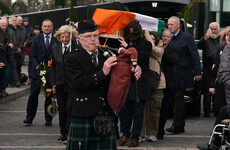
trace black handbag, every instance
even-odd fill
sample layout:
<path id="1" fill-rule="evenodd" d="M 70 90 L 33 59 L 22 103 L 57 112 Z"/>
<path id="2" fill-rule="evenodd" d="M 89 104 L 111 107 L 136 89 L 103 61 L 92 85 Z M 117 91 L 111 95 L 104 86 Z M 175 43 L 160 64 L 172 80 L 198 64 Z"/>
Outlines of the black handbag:
<path id="1" fill-rule="evenodd" d="M 161 66 L 159 62 L 160 61 L 156 61 L 158 62 L 160 67 L 160 72 L 159 70 L 160 74 L 159 74 L 156 72 L 150 69 L 149 70 L 150 78 L 151 90 L 153 91 L 157 90 L 160 82 L 161 72 Z"/>
<path id="2" fill-rule="evenodd" d="M 108 115 L 98 115 L 94 117 L 94 124 L 93 122 L 95 132 L 100 136 L 106 136 L 111 135 L 112 129 L 112 116 Z"/>

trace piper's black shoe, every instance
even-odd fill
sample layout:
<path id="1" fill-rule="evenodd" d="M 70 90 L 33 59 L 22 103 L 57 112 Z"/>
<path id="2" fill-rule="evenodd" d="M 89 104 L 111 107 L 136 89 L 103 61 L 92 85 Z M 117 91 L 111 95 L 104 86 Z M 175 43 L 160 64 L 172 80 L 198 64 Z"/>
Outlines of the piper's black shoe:
<path id="1" fill-rule="evenodd" d="M 32 125 L 32 120 L 28 119 L 26 119 L 22 122 L 27 125 Z"/>
<path id="2" fill-rule="evenodd" d="M 59 143 L 63 143 L 66 144 L 67 142 L 67 137 L 65 135 L 61 135 L 58 140 Z"/>
<path id="3" fill-rule="evenodd" d="M 171 127 L 166 129 L 166 131 L 171 132 L 175 134 L 181 133 L 185 132 L 184 127 L 175 126 L 171 126 Z"/>

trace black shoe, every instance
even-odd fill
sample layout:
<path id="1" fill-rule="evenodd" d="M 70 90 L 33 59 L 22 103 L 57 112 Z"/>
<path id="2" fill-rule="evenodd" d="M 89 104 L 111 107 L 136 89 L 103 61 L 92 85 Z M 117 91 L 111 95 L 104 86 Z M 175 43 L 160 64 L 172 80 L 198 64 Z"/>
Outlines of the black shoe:
<path id="1" fill-rule="evenodd" d="M 163 140 L 164 136 L 163 134 L 158 134 L 157 137 L 158 140 Z"/>
<path id="2" fill-rule="evenodd" d="M 45 126 L 52 126 L 52 122 L 50 121 L 46 121 L 45 124 Z"/>
<path id="3" fill-rule="evenodd" d="M 1 95 L 4 97 L 8 96 L 10 94 L 6 92 L 5 89 L 2 89 L 1 91 Z"/>
<path id="4" fill-rule="evenodd" d="M 204 113 L 204 117 L 210 118 L 210 114 L 208 113 Z"/>
<path id="5" fill-rule="evenodd" d="M 204 144 L 198 144 L 197 147 L 198 149 L 203 150 L 219 150 L 220 147 L 216 146 L 215 146 L 212 142 L 209 146 L 208 143 Z"/>
<path id="6" fill-rule="evenodd" d="M 16 82 L 15 85 L 16 87 L 20 87 L 21 86 L 20 82 Z"/>
<path id="7" fill-rule="evenodd" d="M 22 122 L 27 125 L 32 125 L 32 120 L 28 119 L 26 119 Z"/>
<path id="8" fill-rule="evenodd" d="M 171 127 L 166 129 L 166 131 L 171 132 L 175 134 L 181 133 L 185 132 L 184 127 L 175 126 L 171 126 Z"/>
<path id="9" fill-rule="evenodd" d="M 61 135 L 58 139 L 58 143 L 62 143 L 66 144 L 67 142 L 67 137 L 65 135 Z"/>
<path id="10" fill-rule="evenodd" d="M 2 92 L 0 90 L 0 98 L 3 98 L 4 96 Z"/>

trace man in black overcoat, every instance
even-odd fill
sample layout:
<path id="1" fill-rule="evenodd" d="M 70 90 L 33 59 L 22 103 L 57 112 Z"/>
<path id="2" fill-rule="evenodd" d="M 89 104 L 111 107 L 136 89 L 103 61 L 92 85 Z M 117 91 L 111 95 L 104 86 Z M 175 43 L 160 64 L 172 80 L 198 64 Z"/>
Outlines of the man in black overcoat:
<path id="1" fill-rule="evenodd" d="M 210 117 L 211 101 L 212 96 L 211 95 L 209 92 L 210 83 L 211 77 L 211 73 L 214 62 L 213 60 L 214 60 L 215 55 L 216 47 L 220 42 L 219 28 L 220 28 L 218 23 L 217 22 L 213 22 L 209 24 L 209 28 L 204 37 L 202 37 L 200 41 L 197 43 L 197 47 L 198 49 L 202 49 L 203 61 L 202 59 L 203 65 L 203 92 L 204 96 L 203 103 L 204 117 Z"/>
<path id="2" fill-rule="evenodd" d="M 185 120 L 184 99 L 184 93 L 185 89 L 193 89 L 194 87 L 194 82 L 195 80 L 199 80 L 202 78 L 201 73 L 201 69 L 199 55 L 194 40 L 191 35 L 188 34 L 180 30 L 180 20 L 177 16 L 173 16 L 168 19 L 168 27 L 172 34 L 172 39 L 170 43 L 170 45 L 176 48 L 177 50 L 177 62 L 176 66 L 177 72 L 176 71 L 177 81 L 177 91 L 175 95 L 174 106 L 174 119 L 173 123 L 171 127 L 166 129 L 166 131 L 174 133 L 174 134 L 184 132 Z"/>

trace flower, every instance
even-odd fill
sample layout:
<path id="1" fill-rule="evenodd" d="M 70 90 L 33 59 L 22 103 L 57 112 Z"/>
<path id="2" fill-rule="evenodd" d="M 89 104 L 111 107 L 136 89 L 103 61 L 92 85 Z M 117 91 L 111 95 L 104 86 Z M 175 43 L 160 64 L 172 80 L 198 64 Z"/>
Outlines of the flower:
<path id="1" fill-rule="evenodd" d="M 39 75 L 42 76 L 44 76 L 46 74 L 46 70 L 41 70 Z"/>
<path id="2" fill-rule="evenodd" d="M 45 76 L 42 76 L 41 78 L 42 84 L 43 82 L 42 86 L 44 87 L 46 83 L 46 81 Z"/>
<path id="3" fill-rule="evenodd" d="M 47 68 L 44 62 L 41 62 L 37 68 L 37 72 L 40 77 L 40 78 L 37 82 L 37 86 L 42 87 L 42 89 L 45 87 L 46 83 L 46 77 L 45 79 L 46 71 Z"/>

